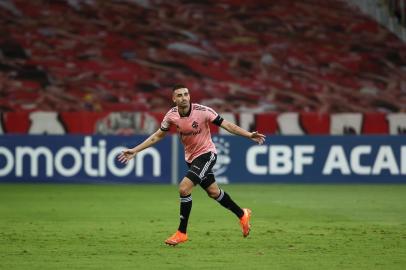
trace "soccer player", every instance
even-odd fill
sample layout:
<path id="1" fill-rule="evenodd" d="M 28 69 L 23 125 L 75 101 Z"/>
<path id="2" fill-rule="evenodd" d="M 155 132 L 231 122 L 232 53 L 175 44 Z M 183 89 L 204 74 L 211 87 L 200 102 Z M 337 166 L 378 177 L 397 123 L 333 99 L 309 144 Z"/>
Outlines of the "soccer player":
<path id="1" fill-rule="evenodd" d="M 159 129 L 143 142 L 133 148 L 124 150 L 118 157 L 120 162 L 127 163 L 138 153 L 160 141 L 167 133 L 172 125 L 176 128 L 184 147 L 185 151 L 185 158 L 189 169 L 185 176 L 179 185 L 180 203 L 180 223 L 177 232 L 167 239 L 164 243 L 174 246 L 188 240 L 187 231 L 188 220 L 192 206 L 192 190 L 195 185 L 199 185 L 206 191 L 209 196 L 217 201 L 224 207 L 230 210 L 239 218 L 243 236 L 247 237 L 250 231 L 250 224 L 251 210 L 246 208 L 240 208 L 225 191 L 219 188 L 217 184 L 212 170 L 217 158 L 215 145 L 212 141 L 209 126 L 210 123 L 220 126 L 229 132 L 238 135 L 248 138 L 261 145 L 265 140 L 265 135 L 255 132 L 249 132 L 236 125 L 225 120 L 211 108 L 191 102 L 188 88 L 183 85 L 174 85 L 172 99 L 176 106 L 169 110 L 166 114 Z"/>

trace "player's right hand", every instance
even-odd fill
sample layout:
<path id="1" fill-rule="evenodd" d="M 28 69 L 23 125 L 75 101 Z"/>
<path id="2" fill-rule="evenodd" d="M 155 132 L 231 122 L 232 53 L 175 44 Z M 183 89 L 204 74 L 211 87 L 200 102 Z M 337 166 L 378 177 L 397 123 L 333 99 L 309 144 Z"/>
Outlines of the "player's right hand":
<path id="1" fill-rule="evenodd" d="M 123 163 L 127 164 L 136 154 L 136 152 L 134 150 L 130 149 L 126 149 L 121 152 L 121 154 L 116 158 L 122 163 Z"/>

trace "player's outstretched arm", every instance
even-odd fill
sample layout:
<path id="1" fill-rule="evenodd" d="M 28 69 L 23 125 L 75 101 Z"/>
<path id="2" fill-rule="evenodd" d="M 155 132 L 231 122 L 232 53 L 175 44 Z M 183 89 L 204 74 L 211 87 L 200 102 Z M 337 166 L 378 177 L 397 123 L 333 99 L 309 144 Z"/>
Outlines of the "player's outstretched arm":
<path id="1" fill-rule="evenodd" d="M 144 141 L 138 145 L 132 148 L 123 150 L 121 154 L 118 156 L 118 160 L 123 163 L 128 163 L 136 154 L 149 147 L 155 144 L 164 138 L 167 132 L 160 129 L 157 130 L 157 131 L 150 136 Z"/>
<path id="2" fill-rule="evenodd" d="M 253 132 L 249 132 L 246 130 L 226 120 L 223 120 L 221 124 L 221 127 L 233 134 L 242 136 L 250 139 L 254 141 L 259 144 L 263 144 L 265 141 L 266 136 L 263 134 L 256 132 L 258 131 Z"/>

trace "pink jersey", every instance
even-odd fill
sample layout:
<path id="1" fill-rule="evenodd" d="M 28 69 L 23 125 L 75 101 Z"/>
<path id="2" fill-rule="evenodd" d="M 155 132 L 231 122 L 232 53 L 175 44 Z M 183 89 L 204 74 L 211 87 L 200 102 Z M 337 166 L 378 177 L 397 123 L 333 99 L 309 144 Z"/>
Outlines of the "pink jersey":
<path id="1" fill-rule="evenodd" d="M 213 121 L 220 116 L 211 108 L 199 104 L 191 103 L 191 111 L 189 116 L 181 117 L 178 112 L 178 108 L 174 107 L 167 112 L 161 124 L 161 130 L 165 131 L 169 130 L 172 125 L 176 126 L 177 131 L 184 146 L 185 152 L 185 160 L 190 163 L 197 157 L 208 152 L 212 152 L 217 153 L 215 146 L 212 140 L 209 125 Z"/>

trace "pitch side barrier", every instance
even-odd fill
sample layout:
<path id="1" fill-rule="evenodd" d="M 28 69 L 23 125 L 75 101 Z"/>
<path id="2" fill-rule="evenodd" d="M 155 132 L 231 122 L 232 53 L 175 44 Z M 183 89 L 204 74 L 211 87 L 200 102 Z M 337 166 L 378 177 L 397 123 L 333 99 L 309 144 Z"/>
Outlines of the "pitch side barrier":
<path id="1" fill-rule="evenodd" d="M 257 145 L 244 138 L 228 135 L 221 135 L 213 137 L 218 150 L 218 159 L 214 169 L 218 181 L 222 183 L 406 183 L 406 140 L 404 136 L 269 136 L 264 145 Z M 48 136 L 5 135 L 0 137 L 0 182 L 97 183 L 176 183 L 185 175 L 187 168 L 184 160 L 183 149 L 177 136 L 168 136 L 154 146 L 143 151 L 132 161 L 125 165 L 118 163 L 116 158 L 123 148 L 135 145 L 144 140 L 147 136 L 74 136 L 70 135 Z"/>

